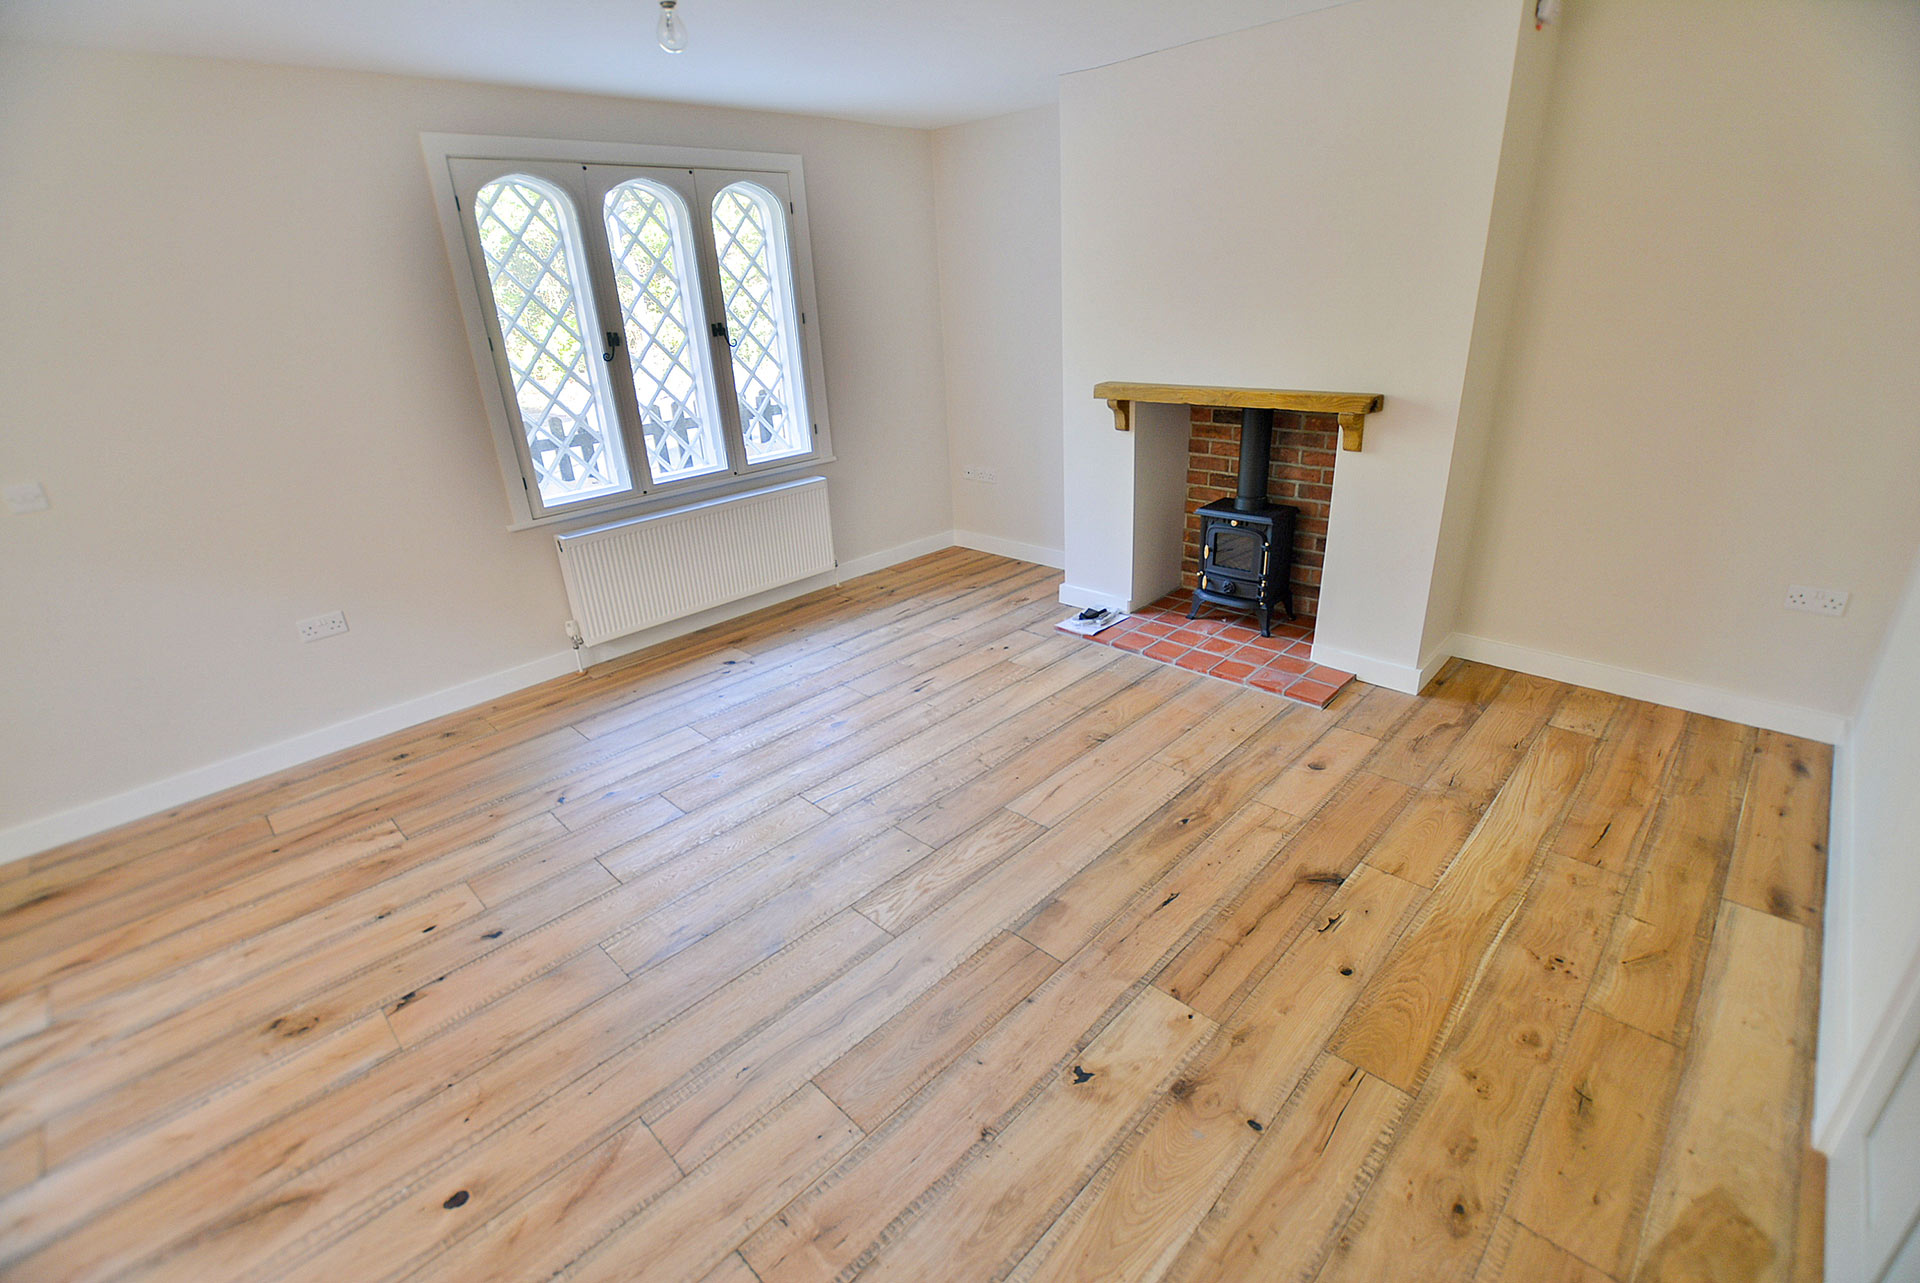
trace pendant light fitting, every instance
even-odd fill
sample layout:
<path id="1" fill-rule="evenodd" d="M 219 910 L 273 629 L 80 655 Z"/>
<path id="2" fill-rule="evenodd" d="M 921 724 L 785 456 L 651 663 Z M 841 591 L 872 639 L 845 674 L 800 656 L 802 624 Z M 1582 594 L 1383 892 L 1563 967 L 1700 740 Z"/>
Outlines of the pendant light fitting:
<path id="1" fill-rule="evenodd" d="M 660 15 L 656 25 L 656 35 L 660 49 L 670 54 L 684 53 L 688 46 L 688 31 L 685 23 L 677 13 L 677 0 L 660 0 Z"/>

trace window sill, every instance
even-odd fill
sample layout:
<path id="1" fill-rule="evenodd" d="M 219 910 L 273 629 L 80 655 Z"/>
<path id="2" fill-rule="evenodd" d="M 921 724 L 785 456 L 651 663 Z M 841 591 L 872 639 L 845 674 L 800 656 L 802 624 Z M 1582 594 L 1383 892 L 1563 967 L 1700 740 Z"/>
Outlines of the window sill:
<path id="1" fill-rule="evenodd" d="M 836 456 L 829 452 L 745 473 L 706 478 L 668 488 L 657 489 L 643 496 L 624 497 L 601 506 L 568 511 L 510 523 L 506 529 L 514 532 L 563 526 L 597 524 L 684 504 L 690 501 L 723 497 L 730 493 L 742 493 L 767 483 L 785 480 L 835 462 Z"/>

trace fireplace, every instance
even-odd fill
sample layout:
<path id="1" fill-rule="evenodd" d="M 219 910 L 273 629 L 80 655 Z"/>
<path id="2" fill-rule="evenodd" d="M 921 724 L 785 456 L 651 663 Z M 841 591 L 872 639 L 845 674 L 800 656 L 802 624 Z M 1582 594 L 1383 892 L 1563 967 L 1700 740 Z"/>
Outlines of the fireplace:
<path id="1" fill-rule="evenodd" d="M 1316 661 L 1315 627 L 1327 541 L 1336 455 L 1363 449 L 1365 420 L 1385 406 L 1381 394 L 1296 391 L 1267 388 L 1103 382 L 1093 392 L 1108 404 L 1116 431 L 1132 438 L 1132 503 L 1118 505 L 1130 538 L 1118 549 L 1099 545 L 1083 553 L 1085 580 L 1070 571 L 1060 599 L 1077 607 L 1095 604 L 1128 612 L 1089 639 L 1185 669 L 1324 706 L 1352 676 Z"/>
<path id="2" fill-rule="evenodd" d="M 1194 618 L 1205 603 L 1254 613 L 1262 636 L 1271 636 L 1271 613 L 1277 604 L 1291 621 L 1294 615 L 1291 585 L 1296 509 L 1269 501 L 1267 490 L 1274 417 L 1273 409 L 1248 408 L 1241 411 L 1237 488 L 1234 498 L 1198 508 L 1197 574 L 1188 618 Z"/>

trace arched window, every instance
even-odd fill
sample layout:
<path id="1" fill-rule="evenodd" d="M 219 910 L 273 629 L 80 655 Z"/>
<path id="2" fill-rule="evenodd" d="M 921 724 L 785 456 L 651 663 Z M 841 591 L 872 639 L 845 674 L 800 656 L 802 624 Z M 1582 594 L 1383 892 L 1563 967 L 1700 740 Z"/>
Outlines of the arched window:
<path id="1" fill-rule="evenodd" d="M 728 467 L 721 427 L 695 342 L 691 317 L 700 314 L 697 280 L 689 270 L 695 262 L 684 204 L 671 189 L 644 179 L 630 179 L 609 190 L 603 205 L 616 288 L 623 313 L 627 355 L 651 473 L 659 483 L 720 471 Z"/>
<path id="2" fill-rule="evenodd" d="M 712 227 L 744 447 L 748 462 L 757 463 L 805 453 L 813 447 L 800 372 L 802 368 L 784 205 L 763 185 L 740 180 L 723 188 L 712 200 Z"/>
<path id="3" fill-rule="evenodd" d="M 541 144 L 523 140 L 433 136 L 427 145 L 444 160 L 441 215 L 461 269 L 456 275 L 515 527 L 716 491 L 759 476 L 783 476 L 832 459 L 818 342 L 809 323 L 812 289 L 799 158 L 605 144 Z M 752 167 L 719 168 L 731 156 Z"/>
<path id="4" fill-rule="evenodd" d="M 629 491 L 631 484 L 606 380 L 587 335 L 596 332 L 582 287 L 587 277 L 578 224 L 571 199 L 550 183 L 525 174 L 510 174 L 484 184 L 477 192 L 473 210 L 518 417 L 543 507 Z"/>

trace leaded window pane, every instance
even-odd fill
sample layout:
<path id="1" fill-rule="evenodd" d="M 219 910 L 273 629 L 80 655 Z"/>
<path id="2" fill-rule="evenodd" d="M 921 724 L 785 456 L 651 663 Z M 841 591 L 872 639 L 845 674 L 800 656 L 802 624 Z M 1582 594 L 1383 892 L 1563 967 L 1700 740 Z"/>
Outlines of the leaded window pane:
<path id="1" fill-rule="evenodd" d="M 654 185 L 635 179 L 614 188 L 605 199 L 605 216 L 624 322 L 627 352 L 652 475 L 658 483 L 720 470 L 727 464 L 717 424 L 706 411 L 689 313 L 689 283 L 681 268 L 692 261 L 681 205 Z"/>
<path id="2" fill-rule="evenodd" d="M 723 310 L 726 314 L 745 453 L 750 464 L 806 453 L 811 449 L 810 427 L 800 410 L 794 382 L 798 374 L 798 346 L 787 281 L 786 247 L 780 235 L 780 207 L 765 189 L 749 183 L 734 183 L 715 196 L 712 214 Z"/>
<path id="3" fill-rule="evenodd" d="M 546 183 L 519 174 L 486 183 L 477 193 L 474 212 L 513 389 L 543 505 L 547 507 L 629 490 L 628 472 L 603 385 L 597 382 L 595 351 L 586 342 L 576 284 L 580 257 L 575 226 L 566 197 Z"/>

